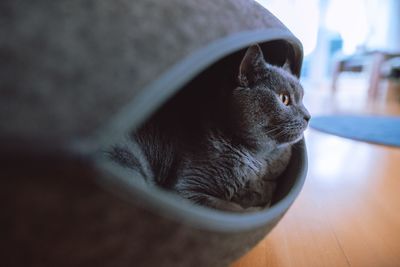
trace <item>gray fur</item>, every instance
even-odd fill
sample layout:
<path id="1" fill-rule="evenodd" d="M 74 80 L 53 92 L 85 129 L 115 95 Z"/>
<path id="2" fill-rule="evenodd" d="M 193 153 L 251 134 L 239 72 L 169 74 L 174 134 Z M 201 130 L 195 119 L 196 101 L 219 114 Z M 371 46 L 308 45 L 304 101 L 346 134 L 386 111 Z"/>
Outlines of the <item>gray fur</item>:
<path id="1" fill-rule="evenodd" d="M 115 156 L 115 152 L 121 150 L 118 146 L 114 147 L 114 159 L 126 166 L 126 159 L 123 155 L 128 154 L 131 159 L 133 168 L 141 168 L 139 162 L 143 161 L 133 157 L 145 157 L 153 171 L 141 171 L 145 175 L 155 175 L 143 178 L 175 192 L 195 203 L 218 209 L 233 211 L 250 211 L 264 208 L 270 204 L 278 178 L 286 168 L 291 156 L 291 145 L 300 140 L 311 116 L 302 104 L 303 90 L 297 78 L 281 67 L 272 66 L 265 61 L 259 45 L 253 45 L 247 51 L 240 65 L 239 72 L 239 86 L 231 91 L 227 98 L 224 122 L 217 121 L 198 122 L 199 128 L 195 135 L 189 137 L 180 135 L 184 131 L 179 131 L 179 125 L 158 126 L 151 120 L 135 133 L 133 137 L 141 147 L 142 154 L 128 153 L 124 151 L 119 158 Z M 290 95 L 290 104 L 285 106 L 279 98 L 280 93 Z"/>

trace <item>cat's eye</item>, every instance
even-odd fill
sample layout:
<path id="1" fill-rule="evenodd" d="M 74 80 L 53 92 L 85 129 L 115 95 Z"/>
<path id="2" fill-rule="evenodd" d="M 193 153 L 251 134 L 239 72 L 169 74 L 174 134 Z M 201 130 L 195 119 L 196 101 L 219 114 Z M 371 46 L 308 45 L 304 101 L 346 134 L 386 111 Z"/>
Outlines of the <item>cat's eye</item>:
<path id="1" fill-rule="evenodd" d="M 288 106 L 290 103 L 290 97 L 286 94 L 282 94 L 282 92 L 279 96 L 280 99 L 284 105 Z"/>

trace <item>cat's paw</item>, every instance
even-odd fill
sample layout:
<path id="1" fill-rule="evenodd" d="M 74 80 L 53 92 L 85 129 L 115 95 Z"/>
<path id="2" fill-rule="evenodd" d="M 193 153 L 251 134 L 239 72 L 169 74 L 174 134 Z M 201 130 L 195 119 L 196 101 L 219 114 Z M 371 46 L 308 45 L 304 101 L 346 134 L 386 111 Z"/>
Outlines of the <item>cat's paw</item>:
<path id="1" fill-rule="evenodd" d="M 251 213 L 258 212 L 264 210 L 264 207 L 256 206 L 251 206 L 253 207 L 248 207 L 243 209 L 243 212 L 250 212 L 248 213 L 253 212 Z"/>

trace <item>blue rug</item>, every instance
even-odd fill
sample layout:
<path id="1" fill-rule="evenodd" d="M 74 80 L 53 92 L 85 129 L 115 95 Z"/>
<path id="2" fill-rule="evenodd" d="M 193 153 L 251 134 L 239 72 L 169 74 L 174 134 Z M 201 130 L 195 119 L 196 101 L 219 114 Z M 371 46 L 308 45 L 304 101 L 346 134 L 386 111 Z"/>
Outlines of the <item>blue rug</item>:
<path id="1" fill-rule="evenodd" d="M 380 116 L 361 116 L 340 115 L 336 116 L 318 116 L 310 120 L 310 127 L 328 133 L 347 138 L 373 143 L 400 147 L 400 117 Z"/>

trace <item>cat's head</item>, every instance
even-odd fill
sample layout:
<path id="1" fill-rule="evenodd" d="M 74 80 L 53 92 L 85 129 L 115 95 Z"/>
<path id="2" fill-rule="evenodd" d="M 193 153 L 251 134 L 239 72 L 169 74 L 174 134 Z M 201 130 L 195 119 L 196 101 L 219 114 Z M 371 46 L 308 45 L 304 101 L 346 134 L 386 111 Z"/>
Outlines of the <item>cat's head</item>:
<path id="1" fill-rule="evenodd" d="M 236 128 L 241 135 L 248 140 L 258 143 L 269 142 L 274 141 L 277 145 L 293 143 L 301 139 L 310 119 L 310 114 L 304 106 L 302 102 L 304 91 L 297 78 L 291 74 L 287 66 L 279 67 L 268 64 L 264 59 L 262 51 L 258 45 L 252 45 L 247 51 L 240 65 L 239 72 L 239 87 L 233 90 L 232 96 L 231 113 L 233 116 Z"/>

